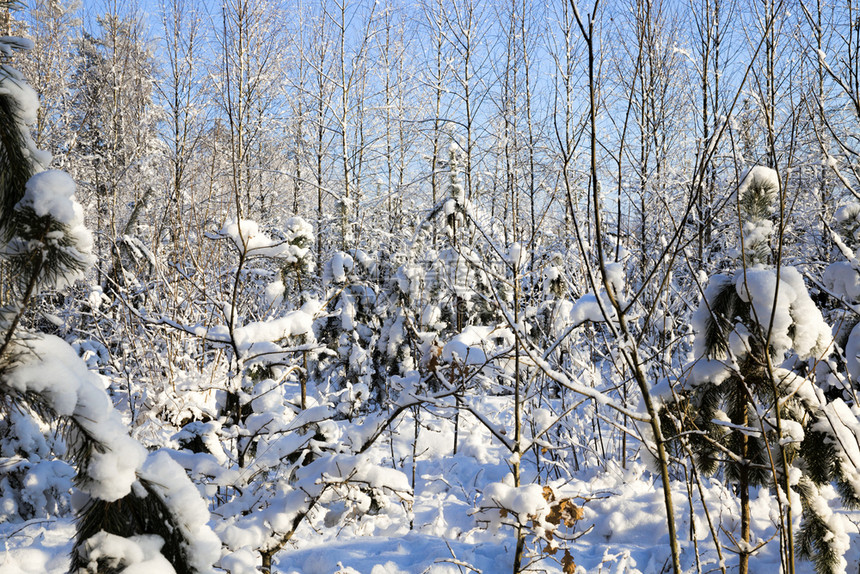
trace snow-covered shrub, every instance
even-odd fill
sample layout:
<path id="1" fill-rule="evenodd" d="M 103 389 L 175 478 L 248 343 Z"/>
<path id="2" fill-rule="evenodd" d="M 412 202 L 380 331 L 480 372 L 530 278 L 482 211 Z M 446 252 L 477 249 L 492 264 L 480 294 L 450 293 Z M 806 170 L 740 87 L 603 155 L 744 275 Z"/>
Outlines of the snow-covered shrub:
<path id="1" fill-rule="evenodd" d="M 573 558 L 566 542 L 575 539 L 576 535 L 574 531 L 578 523 L 583 517 L 583 508 L 575 503 L 575 497 L 562 495 L 557 488 L 547 485 L 531 484 L 516 486 L 512 475 L 507 475 L 503 481 L 489 484 L 482 493 L 475 516 L 480 523 L 485 523 L 489 530 L 496 531 L 503 525 L 510 526 L 518 530 L 527 530 L 529 534 L 527 543 L 533 546 L 536 552 L 551 555 L 555 555 L 559 549 L 564 549 L 564 555 L 561 561 L 565 572 L 573 572 L 575 568 Z"/>
<path id="2" fill-rule="evenodd" d="M 744 256 L 744 263 L 750 266 L 761 263 L 770 263 L 770 243 L 774 230 L 773 222 L 770 218 L 779 199 L 779 178 L 775 170 L 762 166 L 756 166 L 749 170 L 739 185 L 737 192 L 739 206 L 743 219 L 741 227 L 741 246 Z"/>
<path id="3" fill-rule="evenodd" d="M 314 267 L 313 261 L 310 255 L 310 249 L 314 241 L 312 226 L 303 218 L 296 216 L 288 219 L 284 224 L 283 237 L 288 247 L 279 257 L 287 267 L 298 276 L 311 272 Z"/>
<path id="4" fill-rule="evenodd" d="M 350 417 L 369 407 L 368 398 L 379 404 L 385 396 L 385 368 L 379 344 L 380 334 L 389 309 L 386 301 L 380 297 L 380 287 L 377 280 L 379 271 L 377 259 L 359 248 L 348 252 L 337 252 L 324 266 L 323 283 L 327 291 L 328 309 L 329 313 L 318 320 L 315 325 L 316 338 L 328 348 L 329 352 L 319 355 L 312 366 L 315 378 L 327 381 L 341 397 L 341 413 Z"/>
<path id="5" fill-rule="evenodd" d="M 833 216 L 835 224 L 834 229 L 843 240 L 848 248 L 854 250 L 860 243 L 860 204 L 856 203 L 849 203 L 838 208 Z"/>
<path id="6" fill-rule="evenodd" d="M 280 278 L 266 285 L 266 298 L 269 303 L 274 306 L 280 305 L 288 295 L 300 299 L 304 294 L 304 289 L 308 274 L 314 270 L 314 262 L 312 257 L 311 248 L 314 242 L 313 228 L 306 220 L 297 216 L 285 220 L 282 230 L 275 230 L 283 247 L 278 254 L 271 256 L 280 266 Z M 294 286 L 290 289 L 286 288 L 290 284 Z"/>
<path id="7" fill-rule="evenodd" d="M 268 572 L 275 556 L 306 522 L 321 528 L 362 522 L 365 516 L 382 512 L 404 513 L 403 506 L 389 503 L 391 498 L 409 502 L 410 488 L 402 472 L 384 468 L 359 452 L 379 436 L 367 441 L 364 417 L 371 409 L 377 384 L 378 336 L 383 319 L 377 308 L 377 262 L 362 250 L 337 253 L 323 268 L 327 309 L 314 298 L 310 282 L 303 282 L 312 267 L 310 257 L 311 229 L 302 219 L 289 219 L 286 231 L 266 231 L 250 219 L 228 221 L 213 238 L 227 244 L 231 250 L 221 298 L 213 301 L 219 319 L 210 325 L 177 325 L 186 332 L 195 333 L 225 354 L 230 372 L 220 375 L 216 412 L 188 422 L 172 437 L 173 455 L 207 492 L 218 492 L 214 505 L 221 518 L 216 530 L 229 553 L 219 564 L 235 572 L 254 571 L 258 563 Z M 272 276 L 291 281 L 300 292 L 275 285 L 262 286 Z"/>
<path id="8" fill-rule="evenodd" d="M 35 418 L 15 405 L 11 404 L 1 407 L 6 416 L 0 420 L 0 490 L 0 522 L 15 522 L 50 516 L 63 516 L 70 511 L 69 493 L 72 488 L 72 481 L 75 473 L 74 468 L 65 461 L 55 458 L 57 454 L 65 451 L 64 445 L 47 424 Z"/>

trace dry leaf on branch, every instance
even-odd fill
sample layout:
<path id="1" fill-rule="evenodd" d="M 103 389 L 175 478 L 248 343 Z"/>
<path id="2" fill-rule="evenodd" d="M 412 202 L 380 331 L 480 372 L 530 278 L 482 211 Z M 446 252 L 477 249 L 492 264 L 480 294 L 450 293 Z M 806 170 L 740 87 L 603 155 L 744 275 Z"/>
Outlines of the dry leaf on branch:
<path id="1" fill-rule="evenodd" d="M 569 551 L 567 548 L 561 562 L 564 574 L 574 574 L 575 572 L 576 566 L 573 558 Z"/>
<path id="2" fill-rule="evenodd" d="M 563 499 L 553 506 L 547 517 L 547 522 L 558 525 L 563 521 L 565 525 L 572 528 L 580 520 L 584 517 L 584 511 L 582 507 L 577 506 L 569 499 Z"/>

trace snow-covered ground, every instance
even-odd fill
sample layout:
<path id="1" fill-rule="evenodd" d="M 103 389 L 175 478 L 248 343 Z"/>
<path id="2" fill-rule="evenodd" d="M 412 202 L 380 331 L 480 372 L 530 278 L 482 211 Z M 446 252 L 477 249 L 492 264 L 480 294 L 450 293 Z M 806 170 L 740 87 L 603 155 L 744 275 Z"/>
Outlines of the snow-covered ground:
<path id="1" fill-rule="evenodd" d="M 415 497 L 412 507 L 383 508 L 377 515 L 366 514 L 342 527 L 326 528 L 326 511 L 321 511 L 298 532 L 292 544 L 276 555 L 275 571 L 284 574 L 360 573 L 365 574 L 503 572 L 511 571 L 515 544 L 514 529 L 507 524 L 487 524 L 487 516 L 496 510 L 477 512 L 484 492 L 490 484 L 502 482 L 509 473 L 509 454 L 471 415 L 461 415 L 459 454 L 452 455 L 453 426 L 449 421 L 424 415 L 418 443 Z M 573 529 L 561 529 L 564 535 L 575 539 L 563 544 L 553 556 L 535 547 L 531 538 L 527 550 L 532 559 L 532 571 L 563 573 L 561 562 L 567 548 L 576 565 L 576 573 L 655 573 L 670 570 L 669 540 L 665 522 L 663 495 L 658 478 L 639 462 L 630 462 L 626 470 L 616 463 L 584 469 L 569 481 L 542 481 L 583 508 L 583 516 Z M 75 528 L 70 518 L 0 525 L 4 552 L 0 554 L 0 571 L 4 574 L 58 574 L 66 572 Z M 693 493 L 693 521 L 686 484 L 680 480 L 673 487 L 683 563 L 686 572 L 718 572 L 718 559 L 697 491 Z M 779 540 L 773 537 L 777 503 L 765 488 L 752 495 L 754 540 L 767 543 L 751 558 L 751 573 L 779 573 Z M 739 532 L 739 518 L 736 498 L 718 480 L 704 480 L 707 504 L 714 527 L 720 530 L 724 559 L 729 572 L 736 570 L 737 558 L 730 550 L 729 535 Z M 411 477 L 413 419 L 405 417 L 394 432 L 394 460 L 399 469 Z M 856 572 L 860 563 L 860 540 L 855 522 L 860 521 L 860 513 L 840 519 L 851 538 L 851 548 L 846 555 L 848 572 Z M 508 416 L 509 396 L 483 399 L 487 412 Z M 379 443 L 374 454 L 391 464 L 391 444 Z M 813 573 L 812 564 L 799 559 L 797 573 Z M 524 479 L 533 478 L 534 465 L 524 458 Z M 828 497 L 837 498 L 831 488 Z"/>

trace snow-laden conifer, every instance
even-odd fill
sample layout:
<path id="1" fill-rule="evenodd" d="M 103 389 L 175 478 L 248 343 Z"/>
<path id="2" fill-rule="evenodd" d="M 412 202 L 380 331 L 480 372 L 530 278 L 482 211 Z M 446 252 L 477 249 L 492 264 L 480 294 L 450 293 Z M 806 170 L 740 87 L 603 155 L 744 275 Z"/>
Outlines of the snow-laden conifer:
<path id="1" fill-rule="evenodd" d="M 59 423 L 65 432 L 65 448 L 54 448 L 75 466 L 74 482 L 81 494 L 76 541 L 73 552 L 71 570 L 75 572 L 117 572 L 148 561 L 164 572 L 193 573 L 209 572 L 221 546 L 208 526 L 209 511 L 181 467 L 162 454 L 150 454 L 128 434 L 119 412 L 114 409 L 101 381 L 62 339 L 27 328 L 26 314 L 40 292 L 65 288 L 81 277 L 93 263 L 92 236 L 83 224 L 83 210 L 75 199 L 75 182 L 62 171 L 44 171 L 48 156 L 35 148 L 27 124 L 32 121 L 39 102 L 17 71 L 3 65 L 0 71 L 0 200 L 4 234 L 0 252 L 0 263 L 14 280 L 0 304 L 0 412 L 9 432 L 18 433 L 23 430 L 38 441 L 40 427 L 23 422 L 29 417 L 47 424 Z M 45 509 L 30 508 L 35 515 L 58 509 L 44 490 L 38 498 L 24 492 L 26 500 L 45 502 Z M 0 52 L 6 54 L 21 43 L 0 37 Z M 54 457 L 46 448 L 37 448 L 36 462 Z M 29 470 L 42 473 L 46 466 L 31 464 Z M 9 481 L 1 481 L 0 490 L 8 490 Z M 67 467 L 58 466 L 57 479 Z"/>
<path id="2" fill-rule="evenodd" d="M 778 489 L 784 502 L 796 495 L 785 495 L 786 488 L 801 495 L 804 523 L 799 538 L 801 553 L 814 559 L 818 572 L 834 572 L 844 568 L 845 536 L 819 492 L 820 485 L 834 479 L 839 449 L 830 438 L 834 435 L 822 419 L 829 410 L 821 392 L 814 387 L 814 365 L 832 351 L 832 338 L 829 327 L 809 295 L 802 276 L 795 268 L 769 266 L 774 225 L 770 218 L 778 197 L 779 184 L 775 171 L 758 166 L 748 173 L 738 188 L 742 265 L 731 275 L 712 275 L 699 308 L 693 318 L 695 358 L 681 392 L 682 421 L 698 464 L 705 473 L 721 472 L 734 485 L 740 501 L 741 523 L 737 549 L 742 573 L 747 571 L 749 557 L 756 547 L 750 512 L 750 488 L 766 485 Z M 779 513 L 791 513 L 787 503 Z"/>

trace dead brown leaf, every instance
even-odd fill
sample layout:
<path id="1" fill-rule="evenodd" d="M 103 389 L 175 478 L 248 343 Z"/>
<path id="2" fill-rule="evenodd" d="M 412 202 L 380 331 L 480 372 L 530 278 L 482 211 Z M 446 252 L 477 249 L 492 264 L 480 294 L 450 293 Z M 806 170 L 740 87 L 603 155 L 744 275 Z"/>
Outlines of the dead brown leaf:
<path id="1" fill-rule="evenodd" d="M 574 560 L 568 549 L 567 548 L 561 562 L 563 569 L 564 574 L 574 574 L 576 567 Z"/>

